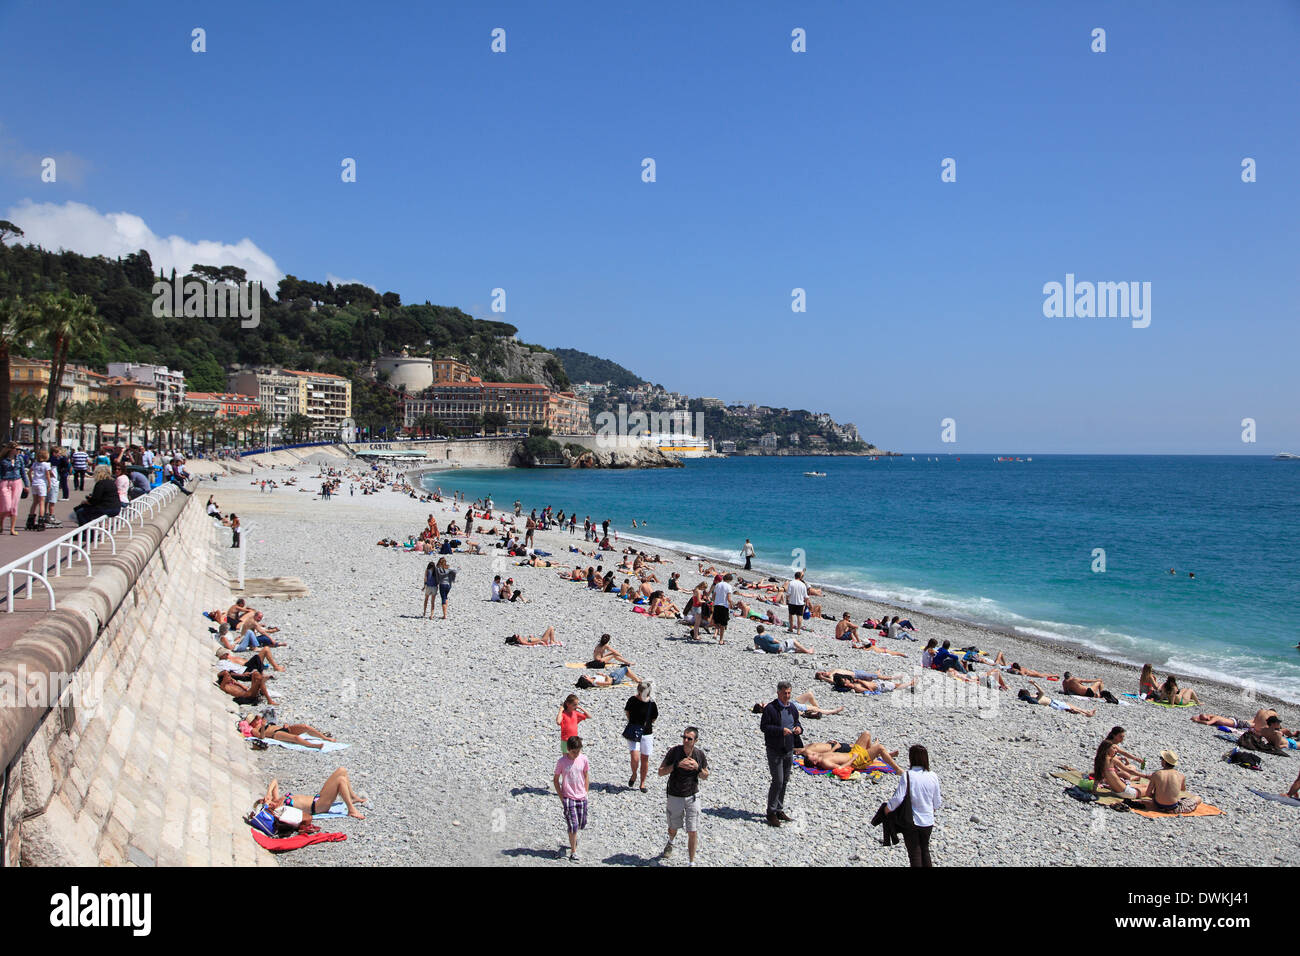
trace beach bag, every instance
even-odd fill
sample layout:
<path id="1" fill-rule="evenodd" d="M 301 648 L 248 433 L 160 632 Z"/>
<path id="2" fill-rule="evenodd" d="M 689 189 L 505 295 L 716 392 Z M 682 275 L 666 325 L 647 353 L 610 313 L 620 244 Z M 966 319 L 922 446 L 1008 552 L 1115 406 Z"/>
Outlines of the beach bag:
<path id="1" fill-rule="evenodd" d="M 268 807 L 263 806 L 247 818 L 248 825 L 255 830 L 269 837 L 274 837 L 276 833 L 276 819 Z"/>
<path id="2" fill-rule="evenodd" d="M 1262 770 L 1262 760 L 1257 754 L 1245 751 L 1235 747 L 1227 756 L 1226 760 L 1231 763 L 1256 771 Z"/>
<path id="3" fill-rule="evenodd" d="M 908 833 L 913 831 L 915 827 L 910 796 L 910 771 L 904 773 L 905 794 L 903 800 L 894 811 L 885 813 L 893 829 L 899 833 Z"/>
<path id="4" fill-rule="evenodd" d="M 623 738 L 633 742 L 639 742 L 642 738 L 644 733 L 644 729 L 642 725 L 638 724 L 629 723 L 622 733 Z"/>

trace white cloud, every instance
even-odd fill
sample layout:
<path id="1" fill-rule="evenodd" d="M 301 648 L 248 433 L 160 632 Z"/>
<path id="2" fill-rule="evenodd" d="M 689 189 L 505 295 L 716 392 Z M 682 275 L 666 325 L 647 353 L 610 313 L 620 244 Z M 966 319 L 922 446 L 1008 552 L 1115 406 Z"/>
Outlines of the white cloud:
<path id="1" fill-rule="evenodd" d="M 144 249 L 149 253 L 155 270 L 186 274 L 194 264 L 229 265 L 243 268 L 250 280 L 258 280 L 273 293 L 283 274 L 272 258 L 247 237 L 233 244 L 212 240 L 191 240 L 175 235 L 161 237 L 155 234 L 139 216 L 125 212 L 103 213 L 81 202 L 39 203 L 25 200 L 9 209 L 5 216 L 25 231 L 21 242 L 34 244 L 51 251 L 67 250 L 90 256 L 122 257 Z"/>
<path id="2" fill-rule="evenodd" d="M 377 291 L 374 286 L 359 279 L 343 279 L 331 273 L 327 272 L 326 277 L 326 282 L 331 283 L 336 287 L 343 285 L 354 284 L 358 284 L 369 288 L 373 291 Z"/>

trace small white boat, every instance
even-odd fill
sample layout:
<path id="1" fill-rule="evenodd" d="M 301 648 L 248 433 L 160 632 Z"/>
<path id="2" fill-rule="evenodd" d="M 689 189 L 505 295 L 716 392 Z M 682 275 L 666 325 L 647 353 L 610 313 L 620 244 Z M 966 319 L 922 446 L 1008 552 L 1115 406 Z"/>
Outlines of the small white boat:
<path id="1" fill-rule="evenodd" d="M 1277 461 L 1290 460 L 1300 460 L 1300 455 L 1282 452 L 1274 456 L 1273 460 Z"/>
<path id="2" fill-rule="evenodd" d="M 825 477 L 827 473 L 821 472 L 812 471 L 810 472 L 803 472 L 804 476 L 809 477 Z"/>

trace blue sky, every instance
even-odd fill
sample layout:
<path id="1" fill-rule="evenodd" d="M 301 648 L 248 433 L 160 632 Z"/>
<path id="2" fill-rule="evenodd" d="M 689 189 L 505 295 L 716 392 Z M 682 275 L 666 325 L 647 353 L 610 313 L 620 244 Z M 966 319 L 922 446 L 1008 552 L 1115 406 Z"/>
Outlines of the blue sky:
<path id="1" fill-rule="evenodd" d="M 46 223 L 48 240 L 90 254 L 131 228 L 113 212 L 139 217 L 150 236 L 223 243 L 276 271 L 314 279 L 337 277 L 484 314 L 498 286 L 524 341 L 585 349 L 681 392 L 832 412 L 884 447 L 953 452 L 1299 452 L 1297 254 L 1300 243 L 1299 3 L 705 4 L 349 4 L 325 1 L 311 5 L 130 3 L 90 9 L 38 2 L 0 2 L 0 38 L 8 92 L 0 106 L 0 216 Z M 1069 273 L 1081 280 L 1151 282 L 1151 326 L 1136 330 L 1123 318 L 1044 318 L 1042 286 Z M 40 182 L 39 157 L 59 158 L 59 182 Z M 940 443 L 941 419 L 956 419 L 957 444 Z M 1241 419 L 1256 419 L 1258 444 L 1241 443 Z M 357 183 L 340 182 L 342 158 L 357 159 Z M 207 53 L 190 52 L 192 28 L 207 30 Z M 790 312 L 792 288 L 807 290 L 807 313 Z M 940 161 L 957 160 L 957 182 L 940 182 Z M 1258 182 L 1241 182 L 1242 158 L 1257 161 Z M 791 52 L 793 28 L 807 30 L 807 53 Z M 506 29 L 506 53 L 489 51 L 494 27 Z M 656 160 L 657 182 L 641 182 L 642 158 Z M 1090 51 L 1095 27 L 1106 29 L 1106 53 Z"/>

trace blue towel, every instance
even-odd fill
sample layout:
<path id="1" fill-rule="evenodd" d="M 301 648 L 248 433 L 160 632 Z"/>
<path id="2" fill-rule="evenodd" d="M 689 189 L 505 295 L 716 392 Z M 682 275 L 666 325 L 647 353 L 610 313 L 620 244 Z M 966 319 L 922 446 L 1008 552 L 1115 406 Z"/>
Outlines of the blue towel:
<path id="1" fill-rule="evenodd" d="M 1300 807 L 1300 800 L 1294 799 L 1281 794 L 1271 793 L 1253 788 L 1247 788 L 1250 792 L 1264 799 L 1292 806 Z"/>

